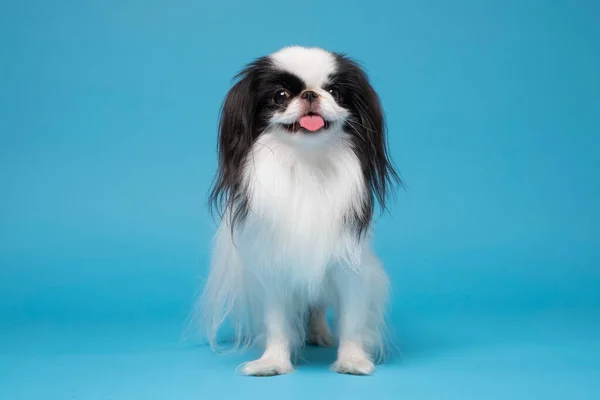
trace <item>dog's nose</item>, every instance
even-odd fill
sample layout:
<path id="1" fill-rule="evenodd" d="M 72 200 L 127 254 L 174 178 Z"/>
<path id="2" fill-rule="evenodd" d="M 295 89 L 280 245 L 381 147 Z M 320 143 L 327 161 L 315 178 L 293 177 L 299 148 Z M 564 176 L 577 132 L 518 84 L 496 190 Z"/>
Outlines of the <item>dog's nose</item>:
<path id="1" fill-rule="evenodd" d="M 303 92 L 301 96 L 302 99 L 307 100 L 310 102 L 311 102 L 317 98 L 318 96 L 319 95 L 315 92 L 310 90 Z"/>

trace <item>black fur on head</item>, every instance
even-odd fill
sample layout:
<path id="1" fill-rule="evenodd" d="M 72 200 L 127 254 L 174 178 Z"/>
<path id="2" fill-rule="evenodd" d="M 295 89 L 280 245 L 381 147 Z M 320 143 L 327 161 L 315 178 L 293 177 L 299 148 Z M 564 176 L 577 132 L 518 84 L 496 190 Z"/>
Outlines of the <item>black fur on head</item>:
<path id="1" fill-rule="evenodd" d="M 345 124 L 344 131 L 350 136 L 353 143 L 353 149 L 360 161 L 365 179 L 370 189 L 369 196 L 365 203 L 362 216 L 357 217 L 354 221 L 357 225 L 359 232 L 364 232 L 370 223 L 373 213 L 376 199 L 382 211 L 386 209 L 387 196 L 393 191 L 395 184 L 402 185 L 402 181 L 395 170 L 388 151 L 386 126 L 384 114 L 378 95 L 371 85 L 363 68 L 357 63 L 343 54 L 336 54 L 338 67 L 336 73 L 330 77 L 330 85 L 335 87 L 340 93 L 338 104 L 349 110 L 351 115 Z"/>
<path id="2" fill-rule="evenodd" d="M 209 195 L 209 200 L 212 210 L 216 210 L 221 218 L 226 210 L 231 213 L 231 225 L 245 217 L 248 211 L 248 200 L 242 185 L 242 169 L 245 158 L 250 151 L 252 144 L 268 125 L 268 118 L 267 114 L 268 102 L 259 95 L 261 83 L 267 79 L 273 70 L 272 62 L 266 57 L 262 57 L 249 64 L 233 78 L 238 82 L 229 91 L 222 105 L 219 126 L 218 142 L 217 146 L 219 167 Z"/>
<path id="3" fill-rule="evenodd" d="M 268 127 L 270 118 L 276 106 L 271 100 L 274 90 L 283 86 L 294 96 L 304 89 L 304 83 L 299 77 L 276 68 L 269 57 L 262 57 L 248 65 L 235 77 L 236 82 L 227 95 L 221 108 L 218 143 L 218 170 L 209 195 L 209 204 L 222 218 L 224 212 L 230 212 L 231 226 L 244 219 L 249 210 L 247 191 L 243 186 L 242 176 L 244 164 L 254 142 Z M 379 97 L 372 87 L 364 70 L 354 61 L 342 54 L 334 54 L 337 65 L 336 73 L 329 77 L 329 83 L 323 88 L 337 91 L 336 102 L 351 113 L 342 129 L 350 136 L 354 151 L 361 164 L 365 180 L 369 190 L 361 212 L 348 216 L 348 223 L 355 227 L 360 236 L 370 225 L 376 203 L 385 211 L 387 198 L 396 183 L 403 184 L 392 164 L 387 149 L 385 120 Z"/>

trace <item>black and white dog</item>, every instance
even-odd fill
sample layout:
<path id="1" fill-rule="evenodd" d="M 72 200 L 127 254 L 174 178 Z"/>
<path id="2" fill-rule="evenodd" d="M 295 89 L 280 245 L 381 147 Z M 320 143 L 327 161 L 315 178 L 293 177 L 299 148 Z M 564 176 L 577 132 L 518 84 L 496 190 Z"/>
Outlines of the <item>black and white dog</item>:
<path id="1" fill-rule="evenodd" d="M 219 327 L 227 318 L 234 325 L 238 345 L 247 345 L 260 339 L 266 348 L 261 358 L 243 365 L 242 372 L 249 375 L 274 375 L 293 372 L 291 357 L 306 341 L 321 345 L 334 344 L 325 318 L 327 308 L 335 309 L 339 339 L 338 357 L 332 368 L 340 373 L 369 374 L 375 370 L 374 362 L 383 349 L 384 312 L 388 295 L 388 279 L 370 244 L 370 228 L 376 205 L 385 208 L 386 197 L 399 180 L 387 152 L 384 117 L 378 96 L 361 67 L 346 56 L 317 48 L 287 47 L 269 56 L 258 59 L 241 71 L 223 103 L 218 142 L 219 169 L 211 194 L 212 203 L 223 217 L 215 241 L 211 271 L 200 303 L 209 338 L 214 346 Z"/>

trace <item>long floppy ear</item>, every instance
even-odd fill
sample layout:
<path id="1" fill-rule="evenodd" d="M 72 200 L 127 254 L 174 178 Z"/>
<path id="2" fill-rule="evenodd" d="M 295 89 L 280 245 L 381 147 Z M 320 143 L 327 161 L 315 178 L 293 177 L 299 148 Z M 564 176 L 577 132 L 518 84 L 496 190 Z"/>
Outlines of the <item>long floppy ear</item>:
<path id="1" fill-rule="evenodd" d="M 343 84 L 349 97 L 350 106 L 354 111 L 348 124 L 350 132 L 355 143 L 355 151 L 360 160 L 365 178 L 382 211 L 386 209 L 386 201 L 389 194 L 393 193 L 396 184 L 403 186 L 402 181 L 395 169 L 389 154 L 387 139 L 387 132 L 384 114 L 378 94 L 371 85 L 364 69 L 357 63 L 340 54 L 341 59 L 345 66 L 347 73 L 343 80 Z M 372 203 L 370 213 L 372 213 L 374 204 Z"/>
<path id="2" fill-rule="evenodd" d="M 235 213 L 232 206 L 239 201 L 243 201 L 242 184 L 242 171 L 244 159 L 250 150 L 254 139 L 255 110 L 256 106 L 253 94 L 254 79 L 250 65 L 236 76 L 237 82 L 228 92 L 221 108 L 219 126 L 217 152 L 218 150 L 218 170 L 209 195 L 209 201 L 212 211 L 216 210 L 221 218 L 226 209 Z"/>

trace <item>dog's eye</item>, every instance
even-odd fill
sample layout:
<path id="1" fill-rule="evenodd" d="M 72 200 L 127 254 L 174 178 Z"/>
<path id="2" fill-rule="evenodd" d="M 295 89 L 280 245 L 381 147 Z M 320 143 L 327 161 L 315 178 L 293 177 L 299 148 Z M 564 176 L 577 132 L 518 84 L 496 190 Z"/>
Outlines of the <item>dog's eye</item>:
<path id="1" fill-rule="evenodd" d="M 287 90 L 283 89 L 281 89 L 276 92 L 273 98 L 273 100 L 276 104 L 281 105 L 285 103 L 290 96 L 290 94 Z"/>
<path id="2" fill-rule="evenodd" d="M 334 98 L 334 100 L 338 101 L 340 98 L 340 94 L 338 90 L 334 87 L 330 87 L 328 90 L 329 94 Z"/>

